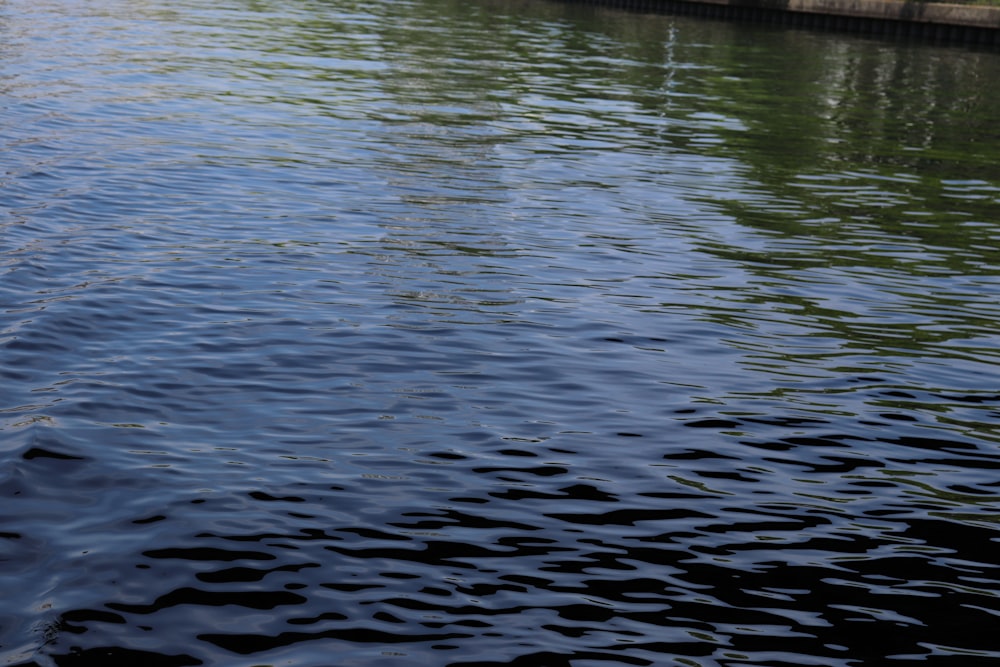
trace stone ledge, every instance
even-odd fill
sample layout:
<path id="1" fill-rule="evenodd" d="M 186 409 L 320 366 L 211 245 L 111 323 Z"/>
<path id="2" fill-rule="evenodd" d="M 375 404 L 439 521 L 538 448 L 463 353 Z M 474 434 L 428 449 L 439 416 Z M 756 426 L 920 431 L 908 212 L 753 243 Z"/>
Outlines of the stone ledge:
<path id="1" fill-rule="evenodd" d="M 1000 46 L 1000 6 L 991 6 L 930 2 L 918 0 L 554 0 L 571 4 L 601 5 L 630 9 L 760 22 L 772 22 L 785 25 L 806 26 L 870 34 L 883 34 Z"/>
<path id="2" fill-rule="evenodd" d="M 738 7 L 749 7 L 769 10 L 864 18 L 882 20 L 942 24 L 1000 30 L 1000 7 L 891 0 L 696 0 L 702 3 Z"/>

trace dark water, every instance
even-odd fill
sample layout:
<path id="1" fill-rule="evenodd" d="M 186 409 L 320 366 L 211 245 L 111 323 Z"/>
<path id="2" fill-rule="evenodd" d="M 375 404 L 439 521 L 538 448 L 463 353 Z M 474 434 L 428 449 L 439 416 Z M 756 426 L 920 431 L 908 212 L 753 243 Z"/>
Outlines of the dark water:
<path id="1" fill-rule="evenodd" d="M 0 3 L 0 295 L 3 381 L 0 385 L 0 661 L 7 665 L 735 665 L 984 664 L 1000 658 L 1000 118 L 1000 54 L 535 2 L 420 0 L 7 0 Z"/>

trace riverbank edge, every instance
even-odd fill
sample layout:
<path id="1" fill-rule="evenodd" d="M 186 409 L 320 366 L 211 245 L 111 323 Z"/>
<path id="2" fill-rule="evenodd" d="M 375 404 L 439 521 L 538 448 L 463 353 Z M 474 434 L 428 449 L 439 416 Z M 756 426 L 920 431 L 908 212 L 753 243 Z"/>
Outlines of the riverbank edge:
<path id="1" fill-rule="evenodd" d="M 644 11 L 662 12 L 725 19 L 774 23 L 783 25 L 819 28 L 857 33 L 920 38 L 1000 46 L 1000 6 L 991 6 L 928 2 L 917 0 L 560 0 L 572 4 L 589 4 Z"/>
<path id="2" fill-rule="evenodd" d="M 1000 7 L 990 6 L 924 2 L 915 0 L 696 0 L 700 3 L 718 5 L 735 6 L 792 12 L 892 21 L 926 23 L 1000 30 Z"/>

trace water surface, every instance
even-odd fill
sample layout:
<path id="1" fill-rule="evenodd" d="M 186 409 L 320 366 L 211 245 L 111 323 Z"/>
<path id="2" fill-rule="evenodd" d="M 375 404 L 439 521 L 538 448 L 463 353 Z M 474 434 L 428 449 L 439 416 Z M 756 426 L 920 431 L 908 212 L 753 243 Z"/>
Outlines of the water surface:
<path id="1" fill-rule="evenodd" d="M 0 6 L 0 294 L 3 381 L 0 385 L 0 658 L 9 665 L 840 665 L 882 661 L 973 664 L 997 659 L 1000 426 L 1000 91 L 1000 53 L 542 2 L 287 0 L 6 0 Z"/>

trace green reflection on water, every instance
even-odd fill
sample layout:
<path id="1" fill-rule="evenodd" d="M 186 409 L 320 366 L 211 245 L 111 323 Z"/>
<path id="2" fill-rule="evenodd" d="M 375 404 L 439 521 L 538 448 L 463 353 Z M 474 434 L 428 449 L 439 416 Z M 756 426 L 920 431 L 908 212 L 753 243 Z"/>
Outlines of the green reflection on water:
<path id="1" fill-rule="evenodd" d="M 236 3 L 227 38 L 246 48 L 220 48 L 217 66 L 235 74 L 243 87 L 201 92 L 256 101 L 254 123 L 268 123 L 267 106 L 297 109 L 309 122 L 356 139 L 355 147 L 408 209 L 385 223 L 386 256 L 423 262 L 458 255 L 513 261 L 525 245 L 506 231 L 505 220 L 531 219 L 546 202 L 577 204 L 552 224 L 591 228 L 566 236 L 566 243 L 638 254 L 669 237 L 687 257 L 616 301 L 661 314 L 684 311 L 733 333 L 723 341 L 744 354 L 743 365 L 790 382 L 879 366 L 891 370 L 918 358 L 996 364 L 1000 250 L 1000 132 L 996 134 L 1000 56 L 990 51 L 912 44 L 545 2 L 427 0 L 387 3 L 269 1 Z M 448 294 L 400 288 L 401 301 L 455 302 Z M 459 217 L 471 221 L 469 231 L 444 233 L 441 224 Z M 444 259 L 430 267 L 440 276 L 457 270 Z M 654 284 L 664 279 L 689 288 L 662 291 Z M 283 151 L 275 160 L 295 160 L 294 151 Z"/>

